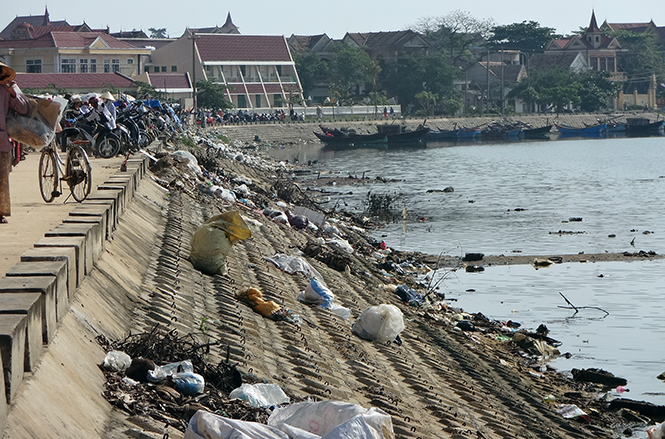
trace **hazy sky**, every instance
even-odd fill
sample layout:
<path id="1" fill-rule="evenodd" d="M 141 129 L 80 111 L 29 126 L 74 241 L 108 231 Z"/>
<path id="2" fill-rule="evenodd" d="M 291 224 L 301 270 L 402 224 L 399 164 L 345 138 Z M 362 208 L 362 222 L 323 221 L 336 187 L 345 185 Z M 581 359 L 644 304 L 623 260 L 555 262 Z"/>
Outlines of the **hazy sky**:
<path id="1" fill-rule="evenodd" d="M 46 3 L 35 0 L 3 1 L 0 17 L 0 30 L 18 16 L 41 15 L 47 5 L 52 20 L 66 19 L 70 24 L 79 24 L 84 21 L 94 28 L 110 27 L 111 31 L 142 29 L 148 33 L 147 28 L 166 28 L 170 37 L 179 37 L 186 27 L 208 27 L 223 24 L 228 11 L 242 34 L 283 35 L 288 36 L 292 34 L 309 35 L 324 33 L 333 38 L 340 38 L 347 32 L 385 31 L 406 29 L 424 17 L 445 15 L 455 10 L 462 10 L 479 19 L 492 19 L 499 25 L 531 20 L 539 22 L 542 26 L 553 27 L 559 33 L 566 34 L 588 24 L 594 7 L 599 26 L 606 18 L 609 22 L 647 22 L 653 19 L 657 26 L 665 26 L 665 10 L 662 0 L 642 0 L 629 4 L 615 0 L 594 1 L 590 0 L 561 0 L 557 2 L 547 2 L 540 0 L 517 0 L 500 2 L 495 0 L 469 0 L 462 2 L 445 2 L 434 0 L 334 0 L 330 1 L 238 0 L 133 0 L 89 1 L 55 0 Z"/>

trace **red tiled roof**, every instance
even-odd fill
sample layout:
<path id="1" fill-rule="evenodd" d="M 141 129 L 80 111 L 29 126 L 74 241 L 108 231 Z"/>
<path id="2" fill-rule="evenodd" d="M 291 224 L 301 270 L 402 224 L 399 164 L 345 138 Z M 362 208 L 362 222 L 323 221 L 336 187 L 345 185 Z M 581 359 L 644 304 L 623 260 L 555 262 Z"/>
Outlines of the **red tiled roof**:
<path id="1" fill-rule="evenodd" d="M 106 43 L 110 48 L 119 49 L 137 49 L 133 46 L 125 42 L 119 40 L 102 31 L 90 32 L 69 32 L 49 31 L 49 32 L 35 39 L 17 40 L 4 40 L 0 41 L 0 47 L 5 48 L 45 48 L 49 47 L 72 48 L 82 48 L 87 47 L 95 41 L 98 37 Z"/>
<path id="2" fill-rule="evenodd" d="M 563 49 L 568 43 L 571 40 L 569 39 L 558 39 L 560 40 L 555 40 L 555 42 L 559 47 Z"/>
<path id="3" fill-rule="evenodd" d="M 57 47 L 71 47 L 73 48 L 86 47 L 93 43 L 98 37 L 106 43 L 110 48 L 129 49 L 134 49 L 135 47 L 125 42 L 119 40 L 106 33 L 99 31 L 93 32 L 50 32 Z"/>
<path id="4" fill-rule="evenodd" d="M 16 81 L 20 88 L 29 88 L 44 89 L 50 84 L 54 84 L 60 88 L 71 89 L 98 89 L 108 87 L 109 84 L 115 87 L 122 88 L 132 87 L 133 82 L 131 79 L 116 73 L 90 73 L 86 74 L 64 73 L 20 73 L 16 72 Z"/>
<path id="5" fill-rule="evenodd" d="M 226 61 L 238 61 L 249 62 L 253 61 L 266 62 L 292 62 L 286 41 L 283 36 L 259 36 L 228 34 L 200 34 L 200 39 L 196 40 L 196 44 L 201 58 L 203 62 Z"/>
<path id="6" fill-rule="evenodd" d="M 170 74 L 158 73 L 148 73 L 150 84 L 156 88 L 161 89 L 190 89 L 191 85 L 186 74 L 182 73 L 174 73 Z"/>

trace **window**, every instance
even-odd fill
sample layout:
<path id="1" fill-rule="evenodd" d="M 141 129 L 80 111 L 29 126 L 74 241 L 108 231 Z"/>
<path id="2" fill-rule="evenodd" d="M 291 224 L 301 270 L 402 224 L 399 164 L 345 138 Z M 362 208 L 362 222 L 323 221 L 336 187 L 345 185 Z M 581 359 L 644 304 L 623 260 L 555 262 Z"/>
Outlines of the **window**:
<path id="1" fill-rule="evenodd" d="M 243 108 L 247 107 L 246 96 L 244 95 L 238 95 L 238 106 L 239 108 Z"/>
<path id="2" fill-rule="evenodd" d="M 281 65 L 277 65 L 276 68 L 278 75 L 282 76 L 282 67 Z"/>
<path id="3" fill-rule="evenodd" d="M 167 72 L 167 67 L 165 66 L 161 66 L 161 72 Z"/>
<path id="4" fill-rule="evenodd" d="M 104 59 L 103 64 L 104 62 L 104 73 L 110 73 L 111 71 L 111 66 L 110 59 Z"/>
<path id="5" fill-rule="evenodd" d="M 246 66 L 242 65 L 240 66 L 239 66 L 241 73 L 243 77 L 246 75 Z"/>
<path id="6" fill-rule="evenodd" d="M 129 58 L 126 60 L 126 64 L 130 65 L 134 64 L 134 60 L 133 58 Z"/>
<path id="7" fill-rule="evenodd" d="M 79 72 L 82 73 L 88 73 L 88 59 L 80 59 L 79 62 Z"/>
<path id="8" fill-rule="evenodd" d="M 171 66 L 171 72 L 177 72 L 177 66 L 173 65 L 175 66 Z"/>
<path id="9" fill-rule="evenodd" d="M 89 70 L 90 73 L 96 73 L 97 71 L 97 60 L 95 59 L 90 59 L 90 63 Z"/>
<path id="10" fill-rule="evenodd" d="M 144 72 L 149 73 L 150 69 L 150 68 L 149 66 L 145 66 L 144 68 Z"/>
<path id="11" fill-rule="evenodd" d="M 614 72 L 615 70 L 615 58 L 613 57 L 608 57 L 607 60 L 607 70 L 611 72 Z"/>
<path id="12" fill-rule="evenodd" d="M 112 71 L 115 72 L 119 72 L 120 70 L 120 64 L 119 59 L 112 59 L 111 61 L 112 67 Z"/>
<path id="13" fill-rule="evenodd" d="M 154 69 L 154 73 L 158 73 L 160 72 L 160 68 L 159 66 L 155 66 Z"/>
<path id="14" fill-rule="evenodd" d="M 274 106 L 279 107 L 283 105 L 282 102 L 282 95 L 280 94 L 274 94 L 273 98 L 274 104 Z"/>
<path id="15" fill-rule="evenodd" d="M 26 60 L 26 73 L 42 73 L 42 60 L 40 59 L 35 59 L 33 60 L 30 59 Z"/>
<path id="16" fill-rule="evenodd" d="M 255 107 L 257 108 L 261 107 L 261 95 L 257 94 L 256 96 L 255 94 Z"/>
<path id="17" fill-rule="evenodd" d="M 61 73 L 76 73 L 76 59 L 62 59 L 61 62 Z"/>

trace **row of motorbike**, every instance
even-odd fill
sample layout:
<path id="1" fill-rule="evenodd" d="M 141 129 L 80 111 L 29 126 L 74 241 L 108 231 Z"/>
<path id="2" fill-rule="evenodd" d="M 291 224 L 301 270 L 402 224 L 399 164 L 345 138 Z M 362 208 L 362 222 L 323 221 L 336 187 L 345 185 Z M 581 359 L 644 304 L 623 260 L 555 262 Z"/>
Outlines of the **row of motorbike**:
<path id="1" fill-rule="evenodd" d="M 62 151 L 66 151 L 69 145 L 77 144 L 84 148 L 88 154 L 97 157 L 110 158 L 119 154 L 128 155 L 145 148 L 158 137 L 164 136 L 168 138 L 176 137 L 181 130 L 179 121 L 160 110 L 150 109 L 143 107 L 133 107 L 125 110 L 117 115 L 116 128 L 112 129 L 105 123 L 97 121 L 88 122 L 71 119 L 65 121 L 63 129 L 57 136 L 57 141 Z"/>

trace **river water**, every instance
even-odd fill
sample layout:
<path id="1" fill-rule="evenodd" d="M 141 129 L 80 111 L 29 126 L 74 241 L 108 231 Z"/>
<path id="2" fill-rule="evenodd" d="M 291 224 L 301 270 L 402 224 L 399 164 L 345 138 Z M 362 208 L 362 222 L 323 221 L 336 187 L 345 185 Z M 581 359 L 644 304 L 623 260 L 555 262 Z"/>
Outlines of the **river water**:
<path id="1" fill-rule="evenodd" d="M 510 143 L 433 144 L 421 149 L 365 149 L 326 151 L 318 144 L 272 151 L 273 158 L 315 162 L 312 171 L 344 176 L 366 177 L 361 184 L 326 186 L 322 198 L 330 197 L 329 208 L 336 204 L 362 214 L 368 192 L 390 200 L 396 219 L 374 234 L 393 248 L 461 256 L 468 252 L 535 255 L 640 251 L 665 252 L 665 137 L 645 138 L 583 139 Z M 655 378 L 665 371 L 665 324 L 662 317 L 665 306 L 665 260 L 640 260 L 632 262 L 561 264 L 538 270 L 530 266 L 487 267 L 483 273 L 456 272 L 441 285 L 447 297 L 458 300 L 453 305 L 497 319 L 518 321 L 531 330 L 543 322 L 551 330 L 550 336 L 563 342 L 559 350 L 573 354 L 569 359 L 561 357 L 551 363 L 563 372 L 574 368 L 601 367 L 629 380 L 627 397 L 665 405 L 665 382 Z M 587 308 L 574 315 L 572 310 L 558 308 L 566 304 L 558 292 L 563 293 L 575 306 L 597 306 L 610 314 Z M 454 192 L 438 192 L 451 186 Z M 406 222 L 401 218 L 406 208 Z"/>

